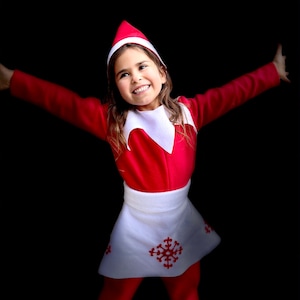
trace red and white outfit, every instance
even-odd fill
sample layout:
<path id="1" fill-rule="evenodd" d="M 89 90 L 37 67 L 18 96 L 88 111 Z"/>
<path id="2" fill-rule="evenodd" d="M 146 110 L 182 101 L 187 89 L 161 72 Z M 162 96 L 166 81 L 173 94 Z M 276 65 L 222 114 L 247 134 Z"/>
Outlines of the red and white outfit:
<path id="1" fill-rule="evenodd" d="M 167 110 L 163 105 L 152 111 L 130 111 L 125 124 L 124 133 L 127 143 L 127 148 L 116 161 L 117 168 L 124 181 L 124 204 L 112 232 L 110 241 L 99 268 L 99 273 L 111 278 L 123 278 L 156 276 L 163 277 L 180 275 L 190 266 L 214 249 L 220 243 L 220 237 L 204 220 L 188 198 L 188 194 L 195 163 L 197 132 L 205 125 L 252 98 L 280 83 L 280 78 L 273 63 L 269 63 L 254 71 L 244 75 L 220 87 L 209 90 L 203 94 L 198 94 L 191 98 L 182 96 L 178 97 L 185 115 L 185 126 L 190 127 L 189 133 L 191 140 L 187 141 L 179 132 L 183 129 L 169 121 Z M 107 106 L 94 97 L 82 98 L 77 94 L 56 84 L 50 83 L 16 69 L 11 81 L 11 94 L 35 104 L 64 120 L 102 139 L 107 141 Z"/>

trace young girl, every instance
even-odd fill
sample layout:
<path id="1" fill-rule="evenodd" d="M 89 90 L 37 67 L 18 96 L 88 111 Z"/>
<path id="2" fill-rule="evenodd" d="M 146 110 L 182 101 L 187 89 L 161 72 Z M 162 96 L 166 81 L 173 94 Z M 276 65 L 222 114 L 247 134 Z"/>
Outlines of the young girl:
<path id="1" fill-rule="evenodd" d="M 166 65 L 157 51 L 144 34 L 126 21 L 122 21 L 118 29 L 107 59 L 108 91 L 106 101 L 102 102 L 93 97 L 82 98 L 77 94 L 65 88 L 17 70 L 10 70 L 0 63 L 0 90 L 10 89 L 11 95 L 30 102 L 43 108 L 57 116 L 109 143 L 119 172 L 124 181 L 124 201 L 99 268 L 99 273 L 104 276 L 104 285 L 98 300 L 131 300 L 144 277 L 161 277 L 172 300 L 197 300 L 200 277 L 200 260 L 220 243 L 220 237 L 202 217 L 188 198 L 188 194 L 194 169 L 198 132 L 205 125 L 263 92 L 280 84 L 280 80 L 289 82 L 285 68 L 285 58 L 279 45 L 273 61 L 222 86 L 190 98 L 180 96 L 174 99 L 170 96 L 172 89 L 172 81 Z"/>

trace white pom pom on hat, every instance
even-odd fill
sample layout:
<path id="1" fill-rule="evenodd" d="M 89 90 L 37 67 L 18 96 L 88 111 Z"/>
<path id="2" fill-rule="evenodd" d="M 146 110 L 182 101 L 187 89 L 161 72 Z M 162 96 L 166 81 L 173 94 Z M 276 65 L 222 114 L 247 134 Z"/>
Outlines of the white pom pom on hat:
<path id="1" fill-rule="evenodd" d="M 110 51 L 108 55 L 107 62 L 107 66 L 112 56 L 119 48 L 128 43 L 132 43 L 141 45 L 147 48 L 153 52 L 160 60 L 163 65 L 165 65 L 165 64 L 161 58 L 157 51 L 144 34 L 125 20 L 123 20 L 117 30 L 117 32 L 113 41 L 111 50 Z"/>

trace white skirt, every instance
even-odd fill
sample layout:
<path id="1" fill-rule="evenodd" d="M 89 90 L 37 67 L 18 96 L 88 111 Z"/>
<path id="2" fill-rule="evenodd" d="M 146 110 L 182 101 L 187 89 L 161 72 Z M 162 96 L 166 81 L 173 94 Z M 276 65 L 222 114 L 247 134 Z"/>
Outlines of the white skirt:
<path id="1" fill-rule="evenodd" d="M 109 244 L 105 252 L 99 267 L 99 274 L 109 277 L 118 279 L 122 278 L 145 277 L 167 277 L 180 275 L 192 265 L 214 249 L 220 243 L 220 237 L 205 221 L 188 198 L 188 193 L 190 185 L 190 181 L 185 187 L 173 191 L 154 193 L 139 192 L 130 188 L 124 182 L 124 202 L 121 211 L 112 231 Z"/>

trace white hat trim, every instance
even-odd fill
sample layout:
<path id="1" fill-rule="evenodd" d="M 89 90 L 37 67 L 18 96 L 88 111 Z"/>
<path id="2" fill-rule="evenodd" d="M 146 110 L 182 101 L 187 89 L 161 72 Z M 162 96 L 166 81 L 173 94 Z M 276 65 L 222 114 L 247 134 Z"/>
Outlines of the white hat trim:
<path id="1" fill-rule="evenodd" d="M 122 46 L 125 44 L 130 43 L 140 44 L 141 45 L 149 49 L 157 55 L 157 56 L 164 65 L 165 65 L 160 56 L 152 44 L 148 41 L 143 38 L 137 37 L 128 37 L 126 38 L 125 38 L 116 43 L 111 49 L 108 55 L 107 64 L 108 64 L 111 57 L 114 53 L 117 50 Z"/>

